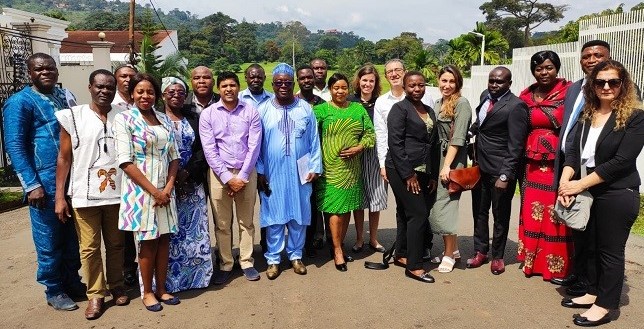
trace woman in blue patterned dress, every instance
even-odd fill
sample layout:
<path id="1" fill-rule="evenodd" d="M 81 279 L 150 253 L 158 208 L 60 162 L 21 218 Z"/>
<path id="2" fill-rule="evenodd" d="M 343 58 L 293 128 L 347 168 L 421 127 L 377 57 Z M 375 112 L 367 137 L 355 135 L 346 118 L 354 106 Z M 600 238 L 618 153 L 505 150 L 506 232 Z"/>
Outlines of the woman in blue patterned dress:
<path id="1" fill-rule="evenodd" d="M 208 166 L 204 156 L 198 132 L 198 116 L 183 107 L 186 96 L 186 84 L 180 79 L 173 77 L 167 77 L 162 80 L 163 99 L 165 104 L 165 113 L 172 122 L 177 146 L 180 157 L 180 165 L 175 186 L 176 192 L 179 231 L 171 236 L 168 275 L 165 288 L 171 293 L 179 291 L 197 288 L 206 288 L 209 284 L 213 270 L 204 184 L 205 176 Z"/>

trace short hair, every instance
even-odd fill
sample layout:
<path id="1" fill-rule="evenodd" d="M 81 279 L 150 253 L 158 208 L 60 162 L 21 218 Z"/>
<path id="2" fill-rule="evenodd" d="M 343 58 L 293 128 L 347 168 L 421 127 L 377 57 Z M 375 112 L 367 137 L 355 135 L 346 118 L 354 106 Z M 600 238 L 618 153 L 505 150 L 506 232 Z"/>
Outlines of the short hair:
<path id="1" fill-rule="evenodd" d="M 397 62 L 401 64 L 403 68 L 404 69 L 405 69 L 405 65 L 403 60 L 398 58 L 394 58 L 385 62 L 384 68 L 385 67 L 391 63 L 393 63 Z"/>
<path id="2" fill-rule="evenodd" d="M 156 79 L 156 78 L 149 74 L 144 72 L 139 72 L 131 79 L 128 85 L 128 94 L 132 95 L 136 87 L 139 83 L 143 81 L 147 81 L 151 83 L 155 92 L 155 103 L 161 98 L 162 93 L 159 82 Z"/>
<path id="3" fill-rule="evenodd" d="M 219 87 L 220 83 L 226 80 L 231 79 L 235 81 L 238 86 L 240 86 L 239 78 L 238 78 L 237 74 L 234 73 L 229 71 L 223 71 L 219 73 L 217 77 L 216 82 L 217 87 Z"/>
<path id="4" fill-rule="evenodd" d="M 320 61 L 324 62 L 325 66 L 327 66 L 328 69 L 328 65 L 326 61 L 327 60 L 325 60 L 322 58 L 317 57 L 315 58 L 314 58 L 309 62 L 310 64 L 314 62 L 315 61 Z"/>
<path id="5" fill-rule="evenodd" d="M 561 66 L 561 62 L 559 57 L 557 53 L 553 51 L 549 50 L 543 50 L 545 51 L 540 51 L 534 54 L 533 55 L 530 60 L 530 69 L 533 74 L 536 66 L 541 65 L 546 60 L 550 60 L 553 64 L 558 72 Z"/>
<path id="6" fill-rule="evenodd" d="M 581 49 L 582 53 L 584 49 L 595 46 L 600 46 L 605 47 L 610 53 L 610 45 L 608 42 L 601 40 L 592 40 L 587 42 L 582 45 Z"/>
<path id="7" fill-rule="evenodd" d="M 299 66 L 296 70 L 296 74 L 297 76 L 297 72 L 301 71 L 302 70 L 308 69 L 313 71 L 312 67 L 309 65 L 306 64 L 304 65 Z"/>
<path id="8" fill-rule="evenodd" d="M 258 63 L 254 63 L 250 65 L 249 65 L 244 72 L 245 75 L 247 75 L 251 69 L 259 69 L 265 72 L 264 68 L 259 64 Z"/>
<path id="9" fill-rule="evenodd" d="M 497 70 L 503 71 L 508 73 L 508 77 L 511 82 L 512 80 L 512 73 L 510 69 L 504 66 L 498 66 L 496 67 L 490 71 L 490 73 Z"/>
<path id="10" fill-rule="evenodd" d="M 125 68 L 129 68 L 133 70 L 134 70 L 135 73 L 138 73 L 138 70 L 134 65 L 126 63 L 127 64 L 122 64 L 117 66 L 114 70 L 114 75 L 116 75 L 119 70 Z"/>
<path id="11" fill-rule="evenodd" d="M 425 76 L 419 71 L 415 71 L 409 71 L 406 73 L 405 74 L 403 78 L 403 85 L 407 85 L 406 84 L 407 79 L 413 76 L 421 76 L 426 82 L 426 80 Z"/>
<path id="12" fill-rule="evenodd" d="M 374 74 L 375 78 L 375 84 L 374 89 L 372 94 L 372 98 L 380 96 L 381 91 L 380 78 L 377 70 L 372 64 L 368 63 L 363 66 L 357 71 L 352 83 L 352 87 L 356 95 L 360 95 L 360 79 L 365 75 L 370 74 Z"/>
<path id="13" fill-rule="evenodd" d="M 26 62 L 28 70 L 30 70 L 32 69 L 34 64 L 33 62 L 37 59 L 47 60 L 55 61 L 52 56 L 49 55 L 44 53 L 36 53 L 28 57 Z"/>
<path id="14" fill-rule="evenodd" d="M 116 83 L 116 81 L 115 77 L 113 73 L 105 69 L 100 69 L 93 71 L 89 76 L 89 83 L 90 85 L 94 83 L 94 80 L 97 75 L 105 75 L 111 77 Z"/>
<path id="15" fill-rule="evenodd" d="M 329 89 L 337 82 L 343 80 L 349 85 L 350 84 L 348 79 L 344 74 L 335 72 L 330 78 L 328 78 L 327 86 Z"/>

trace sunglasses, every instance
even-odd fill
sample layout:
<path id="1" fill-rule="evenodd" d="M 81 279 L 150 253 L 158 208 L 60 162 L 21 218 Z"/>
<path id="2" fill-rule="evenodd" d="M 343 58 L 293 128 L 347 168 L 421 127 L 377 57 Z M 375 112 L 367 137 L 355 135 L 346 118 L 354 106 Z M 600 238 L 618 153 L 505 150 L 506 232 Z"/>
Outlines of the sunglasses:
<path id="1" fill-rule="evenodd" d="M 488 82 L 490 84 L 494 84 L 501 85 L 507 82 L 505 80 L 495 79 L 489 79 Z"/>
<path id="2" fill-rule="evenodd" d="M 618 88 L 622 85 L 622 80 L 620 79 L 611 79 L 607 80 L 601 79 L 593 79 L 593 84 L 595 88 L 604 88 L 606 84 L 608 84 L 610 88 Z"/>
<path id="3" fill-rule="evenodd" d="M 166 95 L 172 98 L 173 97 L 181 97 L 186 96 L 186 92 L 185 92 L 179 91 L 181 92 L 169 92 L 163 93 Z"/>
<path id="4" fill-rule="evenodd" d="M 293 86 L 294 81 L 274 81 L 272 82 L 273 86 L 280 87 L 289 87 Z"/>

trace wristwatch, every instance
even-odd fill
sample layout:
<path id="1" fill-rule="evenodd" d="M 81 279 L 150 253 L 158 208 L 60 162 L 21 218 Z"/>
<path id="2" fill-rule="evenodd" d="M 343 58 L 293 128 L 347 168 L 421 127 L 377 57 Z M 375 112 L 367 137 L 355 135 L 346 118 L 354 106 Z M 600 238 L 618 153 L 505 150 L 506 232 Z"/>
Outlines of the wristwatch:
<path id="1" fill-rule="evenodd" d="M 508 177 L 504 174 L 501 174 L 499 177 L 499 178 L 502 182 L 506 182 L 508 181 Z"/>

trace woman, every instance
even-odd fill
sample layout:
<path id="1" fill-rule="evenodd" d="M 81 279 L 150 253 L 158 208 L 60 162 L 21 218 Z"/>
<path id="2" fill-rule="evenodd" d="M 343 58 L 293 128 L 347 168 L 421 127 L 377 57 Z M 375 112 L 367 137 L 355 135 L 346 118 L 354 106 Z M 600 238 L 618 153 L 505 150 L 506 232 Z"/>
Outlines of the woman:
<path id="1" fill-rule="evenodd" d="M 451 195 L 448 193 L 449 173 L 451 169 L 467 167 L 467 135 L 472 116 L 472 110 L 466 98 L 461 96 L 461 89 L 463 85 L 463 78 L 458 68 L 452 65 L 447 65 L 439 71 L 438 86 L 442 96 L 436 103 L 437 120 L 436 124 L 440 144 L 440 168 L 439 176 L 441 184 L 438 184 L 435 199 L 430 216 L 430 222 L 433 233 L 442 235 L 445 248 L 438 270 L 441 273 L 447 273 L 452 271 L 457 259 L 460 259 L 460 253 L 457 246 L 458 215 L 460 193 Z"/>
<path id="2" fill-rule="evenodd" d="M 436 187 L 436 179 L 438 175 L 439 154 L 436 142 L 437 137 L 436 116 L 430 107 L 423 104 L 421 100 L 425 92 L 425 80 L 422 74 L 416 71 L 410 71 L 403 77 L 403 83 L 406 95 L 403 100 L 393 105 L 388 117 L 387 127 L 389 152 L 386 157 L 385 165 L 387 176 L 396 200 L 397 224 L 396 252 L 394 264 L 405 268 L 405 276 L 426 283 L 434 283 L 434 278 L 423 269 L 422 259 L 429 214 L 431 209 L 429 197 Z"/>
<path id="3" fill-rule="evenodd" d="M 328 79 L 328 88 L 331 94 L 331 101 L 315 106 L 314 111 L 320 128 L 323 153 L 322 157 L 324 169 L 318 184 L 317 198 L 319 210 L 323 212 L 329 223 L 333 247 L 331 251 L 337 271 L 347 271 L 346 261 L 351 259 L 345 256 L 342 247 L 349 223 L 350 212 L 360 208 L 362 202 L 363 185 L 361 173 L 361 154 L 365 149 L 372 148 L 375 143 L 374 127 L 364 107 L 359 103 L 348 101 L 349 89 L 349 83 L 347 77 L 336 72 Z"/>
<path id="4" fill-rule="evenodd" d="M 631 228 L 638 214 L 640 196 L 639 192 L 640 178 L 636 165 L 636 159 L 644 144 L 644 113 L 635 93 L 634 84 L 624 66 L 616 61 L 608 60 L 596 65 L 583 88 L 585 103 L 580 121 L 577 125 L 573 146 L 566 149 L 566 157 L 559 187 L 558 202 L 568 207 L 578 193 L 588 189 L 594 198 L 587 227 L 583 232 L 590 256 L 587 265 L 588 293 L 580 297 L 562 300 L 562 306 L 574 308 L 589 308 L 585 313 L 573 316 L 575 324 L 581 326 L 594 326 L 611 322 L 609 311 L 618 308 L 623 284 L 625 263 L 624 256 L 625 245 Z M 587 176 L 580 178 L 581 165 L 586 166 Z"/>
<path id="5" fill-rule="evenodd" d="M 557 197 L 554 182 L 554 164 L 564 109 L 564 99 L 570 83 L 564 79 L 557 77 L 561 63 L 558 55 L 551 50 L 535 52 L 530 61 L 530 68 L 536 82 L 521 92 L 520 97 L 528 106 L 529 124 L 529 133 L 526 144 L 525 170 L 521 184 L 521 207 L 519 225 L 518 260 L 524 262 L 522 270 L 527 277 L 537 274 L 542 275 L 543 280 L 560 279 L 566 277 L 572 269 L 570 260 L 573 254 L 572 236 L 569 228 L 555 219 L 552 210 Z"/>
<path id="6" fill-rule="evenodd" d="M 364 185 L 363 196 L 363 201 L 361 207 L 353 212 L 356 231 L 356 242 L 352 249 L 356 253 L 362 251 L 364 243 L 363 233 L 364 215 L 363 209 L 369 209 L 369 248 L 378 252 L 384 252 L 385 248 L 378 242 L 377 235 L 380 211 L 387 208 L 387 187 L 383 178 L 381 177 L 376 148 L 366 149 L 362 156 L 362 177 Z M 361 103 L 366 110 L 373 123 L 373 119 L 375 102 L 380 94 L 381 90 L 379 75 L 374 65 L 368 64 L 358 70 L 352 82 L 352 86 L 355 93 L 349 97 L 349 101 Z"/>
<path id="7" fill-rule="evenodd" d="M 186 96 L 186 84 L 181 80 L 175 77 L 167 77 L 162 79 L 163 98 L 165 105 L 165 113 L 172 122 L 173 130 L 180 158 L 180 164 L 175 185 L 177 197 L 178 233 L 171 235 L 168 277 L 166 283 L 166 288 L 170 293 L 197 288 L 204 288 L 208 286 L 213 272 L 207 212 L 206 207 L 206 195 L 204 189 L 205 174 L 208 166 L 204 156 L 198 132 L 199 122 L 198 116 L 183 106 Z"/>
<path id="8" fill-rule="evenodd" d="M 180 302 L 178 298 L 169 294 L 165 286 L 168 268 L 170 234 L 178 231 L 175 199 L 173 190 L 179 165 L 179 156 L 175 147 L 175 141 L 171 122 L 166 115 L 155 111 L 154 107 L 161 93 L 158 83 L 150 74 L 140 73 L 131 78 L 128 88 L 135 104 L 131 110 L 119 113 L 115 119 L 114 129 L 119 167 L 123 170 L 119 222 L 119 229 L 135 232 L 135 238 L 139 243 L 139 262 L 142 285 L 142 301 L 148 311 L 159 312 L 162 308 L 160 301 L 174 306 Z M 153 289 L 153 276 L 156 282 L 156 295 Z"/>

